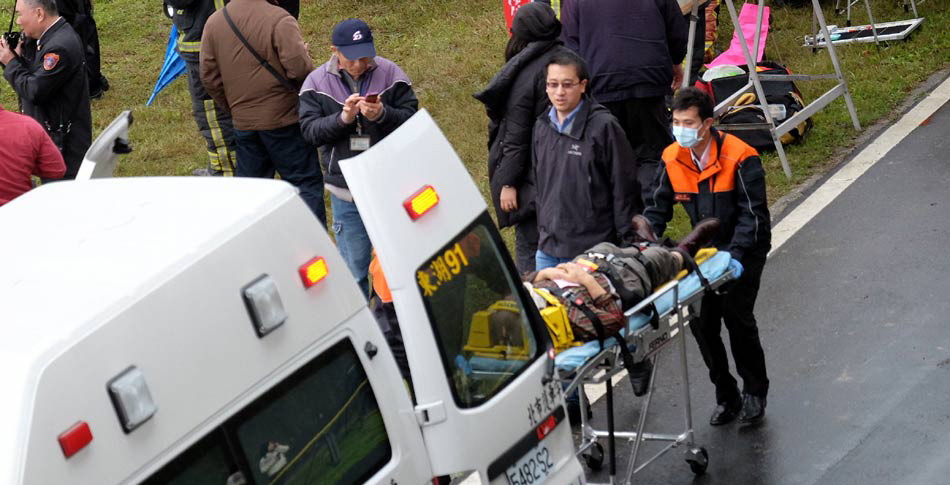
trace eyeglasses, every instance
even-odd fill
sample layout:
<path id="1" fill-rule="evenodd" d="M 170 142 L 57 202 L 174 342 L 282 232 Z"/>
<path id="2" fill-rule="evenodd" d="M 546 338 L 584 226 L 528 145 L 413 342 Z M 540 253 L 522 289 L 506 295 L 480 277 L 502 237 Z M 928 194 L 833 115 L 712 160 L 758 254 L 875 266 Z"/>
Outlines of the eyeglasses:
<path id="1" fill-rule="evenodd" d="M 570 90 L 580 85 L 579 82 L 570 81 L 566 81 L 559 83 L 555 81 L 550 81 L 546 82 L 547 89 L 556 90 L 560 87 L 566 90 Z"/>

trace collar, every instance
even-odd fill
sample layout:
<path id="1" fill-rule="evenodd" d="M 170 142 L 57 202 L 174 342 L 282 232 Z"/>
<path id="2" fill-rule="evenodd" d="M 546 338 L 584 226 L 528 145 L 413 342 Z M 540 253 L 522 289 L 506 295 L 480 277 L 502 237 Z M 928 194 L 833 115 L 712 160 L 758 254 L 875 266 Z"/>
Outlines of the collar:
<path id="1" fill-rule="evenodd" d="M 328 62 L 327 68 L 327 72 L 342 79 L 341 70 L 339 63 L 338 58 L 336 54 L 332 54 Z M 370 60 L 369 66 L 366 72 L 364 72 L 364 75 L 376 69 L 377 65 L 376 58 Z M 361 82 L 364 76 L 361 76 L 357 82 Z"/>
<path id="2" fill-rule="evenodd" d="M 563 134 L 566 132 L 571 133 L 574 120 L 578 113 L 585 104 L 585 100 L 582 98 L 579 104 L 568 115 L 561 124 L 558 119 L 557 110 L 552 106 L 548 113 L 549 119 L 554 127 L 559 133 Z"/>
<path id="3" fill-rule="evenodd" d="M 705 169 L 709 165 L 710 157 L 711 146 L 713 145 L 713 141 L 711 139 L 710 142 L 706 144 L 706 146 L 702 154 L 698 158 L 695 153 L 691 148 L 689 151 L 693 161 L 699 169 L 701 171 Z"/>
<path id="4" fill-rule="evenodd" d="M 678 142 L 674 142 L 679 151 L 676 157 L 676 162 L 699 174 L 698 181 L 702 181 L 713 176 L 721 170 L 721 165 L 719 161 L 719 149 L 722 145 L 723 139 L 723 135 L 714 128 L 710 128 L 710 135 L 712 139 L 706 149 L 703 156 L 705 158 L 708 154 L 708 159 L 704 168 L 700 169 L 694 161 L 694 156 L 691 149 L 680 146 Z"/>
<path id="5" fill-rule="evenodd" d="M 62 21 L 65 22 L 64 18 L 60 15 L 57 19 L 46 28 L 37 41 L 38 48 L 42 48 L 43 39 L 48 32 L 56 26 Z"/>

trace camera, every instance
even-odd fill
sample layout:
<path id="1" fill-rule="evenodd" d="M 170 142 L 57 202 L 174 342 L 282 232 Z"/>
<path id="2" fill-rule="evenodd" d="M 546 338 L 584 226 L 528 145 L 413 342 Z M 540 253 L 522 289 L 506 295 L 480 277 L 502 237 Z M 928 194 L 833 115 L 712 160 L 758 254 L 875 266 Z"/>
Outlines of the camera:
<path id="1" fill-rule="evenodd" d="M 10 31 L 10 32 L 3 33 L 3 37 L 7 44 L 9 49 L 13 51 L 16 49 L 21 39 L 21 32 Z"/>

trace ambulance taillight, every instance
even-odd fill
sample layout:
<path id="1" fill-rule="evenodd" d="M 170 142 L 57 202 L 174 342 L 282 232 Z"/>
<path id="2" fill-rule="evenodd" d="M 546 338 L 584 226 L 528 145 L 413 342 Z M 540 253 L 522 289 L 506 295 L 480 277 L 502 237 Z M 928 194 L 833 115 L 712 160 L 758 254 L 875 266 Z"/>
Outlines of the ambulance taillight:
<path id="1" fill-rule="evenodd" d="M 58 441 L 66 459 L 68 459 L 77 453 L 89 444 L 93 438 L 89 425 L 83 421 L 79 421 L 58 436 Z"/>
<path id="2" fill-rule="evenodd" d="M 328 274 L 328 270 L 327 265 L 323 257 L 316 257 L 306 263 L 299 268 L 299 273 L 305 288 L 309 288 L 315 285 L 324 279 Z"/>
<path id="3" fill-rule="evenodd" d="M 408 214 L 413 221 L 417 220 L 436 206 L 439 202 L 439 196 L 432 186 L 430 185 L 424 187 L 405 200 L 403 204 Z"/>

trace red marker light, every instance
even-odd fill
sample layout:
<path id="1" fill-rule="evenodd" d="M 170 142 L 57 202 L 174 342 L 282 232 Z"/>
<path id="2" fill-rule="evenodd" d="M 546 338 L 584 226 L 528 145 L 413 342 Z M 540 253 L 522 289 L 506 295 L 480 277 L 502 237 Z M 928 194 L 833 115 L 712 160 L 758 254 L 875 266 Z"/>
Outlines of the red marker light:
<path id="1" fill-rule="evenodd" d="M 87 423 L 83 421 L 80 421 L 59 435 L 58 440 L 64 454 L 67 459 L 74 455 L 90 443 L 93 438 L 91 431 Z"/>
<path id="2" fill-rule="evenodd" d="M 412 220 L 414 221 L 418 219 L 438 204 L 440 199 L 437 193 L 431 185 L 424 187 L 415 193 L 403 203 L 404 207 Z"/>
<path id="3" fill-rule="evenodd" d="M 324 279 L 328 274 L 328 270 L 327 265 L 323 257 L 316 257 L 300 267 L 299 270 L 300 275 L 305 288 L 309 288 L 315 285 Z"/>
<path id="4" fill-rule="evenodd" d="M 557 422 L 554 416 L 555 415 L 551 415 L 540 424 L 537 428 L 537 434 L 539 441 L 544 439 L 556 426 Z"/>

